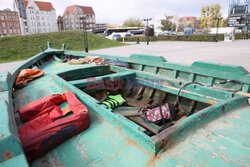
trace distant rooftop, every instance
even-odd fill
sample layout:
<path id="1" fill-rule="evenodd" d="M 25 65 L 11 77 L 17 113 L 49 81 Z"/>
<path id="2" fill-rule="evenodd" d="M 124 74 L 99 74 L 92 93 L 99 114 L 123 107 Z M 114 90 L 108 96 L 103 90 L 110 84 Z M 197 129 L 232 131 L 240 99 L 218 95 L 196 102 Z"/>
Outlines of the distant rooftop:
<path id="1" fill-rule="evenodd" d="M 65 15 L 66 14 L 73 13 L 76 7 L 77 7 L 81 8 L 84 14 L 90 14 L 94 15 L 95 14 L 93 8 L 88 6 L 83 6 L 75 5 L 71 5 L 73 6 L 69 6 L 65 9 L 64 14 Z"/>
<path id="2" fill-rule="evenodd" d="M 8 8 L 7 8 L 3 10 L 0 10 L 0 13 L 13 13 L 17 14 L 17 12 L 15 11 L 13 11 Z"/>
<path id="3" fill-rule="evenodd" d="M 38 1 L 34 1 L 39 8 L 39 10 L 44 11 L 48 11 L 55 10 L 52 4 L 50 3 L 52 2 L 46 2 Z M 23 0 L 24 4 L 25 2 L 25 7 L 27 8 L 29 1 L 27 0 Z"/>
<path id="4" fill-rule="evenodd" d="M 180 22 L 184 20 L 185 19 L 190 20 L 188 21 L 194 20 L 198 19 L 197 18 L 193 16 L 187 16 L 179 18 L 179 20 Z"/>

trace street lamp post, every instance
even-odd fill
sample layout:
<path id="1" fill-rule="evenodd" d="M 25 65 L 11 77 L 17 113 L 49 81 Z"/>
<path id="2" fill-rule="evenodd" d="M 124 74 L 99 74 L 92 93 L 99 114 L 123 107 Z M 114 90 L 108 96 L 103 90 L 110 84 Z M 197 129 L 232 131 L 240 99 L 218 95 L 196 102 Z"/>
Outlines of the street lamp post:
<path id="1" fill-rule="evenodd" d="M 246 39 L 248 39 L 248 35 L 249 31 L 248 33 L 249 29 L 249 18 L 248 17 L 250 16 L 247 16 L 246 21 Z"/>
<path id="2" fill-rule="evenodd" d="M 217 20 L 217 24 L 216 37 L 216 42 L 218 42 L 218 35 L 219 25 L 219 21 L 222 19 L 220 18 L 216 18 Z"/>
<path id="3" fill-rule="evenodd" d="M 84 23 L 84 19 L 88 18 L 87 17 L 87 15 L 83 15 L 85 16 L 80 17 L 80 20 L 82 20 L 83 28 L 83 34 L 84 44 L 85 52 L 88 53 L 88 41 L 86 27 L 86 23 Z"/>
<path id="4" fill-rule="evenodd" d="M 151 19 L 153 18 L 146 18 L 148 19 L 144 19 L 142 20 L 147 22 L 146 27 L 146 33 L 147 41 L 147 45 L 149 45 L 149 36 L 148 38 L 149 29 L 148 31 L 149 25 L 149 21 L 153 20 Z"/>

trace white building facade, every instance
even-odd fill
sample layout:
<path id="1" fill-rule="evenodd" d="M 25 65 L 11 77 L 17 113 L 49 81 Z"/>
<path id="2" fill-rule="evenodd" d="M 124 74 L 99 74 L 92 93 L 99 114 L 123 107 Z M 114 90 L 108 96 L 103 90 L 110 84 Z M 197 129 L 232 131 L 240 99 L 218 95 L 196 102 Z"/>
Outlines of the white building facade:
<path id="1" fill-rule="evenodd" d="M 178 16 L 176 15 L 171 16 L 161 15 L 157 15 L 154 20 L 155 20 L 154 26 L 154 30 L 156 35 L 163 32 L 161 29 L 162 26 L 161 21 L 164 20 L 168 20 L 177 25 L 175 26 L 178 26 Z"/>
<path id="2" fill-rule="evenodd" d="M 166 20 L 166 16 L 164 15 L 157 15 L 154 20 L 155 21 L 154 24 L 154 29 L 155 35 L 159 35 L 158 34 L 163 32 L 161 29 L 162 25 L 161 22 L 162 20 Z"/>
<path id="3" fill-rule="evenodd" d="M 56 12 L 54 8 L 50 2 L 45 2 L 30 0 L 15 0 L 14 6 L 14 10 L 18 11 L 20 13 L 22 12 L 22 8 L 19 7 L 20 3 L 24 2 L 25 6 L 25 11 L 26 17 L 21 20 L 21 19 L 19 20 L 23 22 L 21 27 L 22 27 L 23 34 L 45 33 L 50 32 L 54 32 L 58 31 L 58 27 L 57 23 Z M 18 1 L 22 1 L 23 2 L 18 2 Z"/>

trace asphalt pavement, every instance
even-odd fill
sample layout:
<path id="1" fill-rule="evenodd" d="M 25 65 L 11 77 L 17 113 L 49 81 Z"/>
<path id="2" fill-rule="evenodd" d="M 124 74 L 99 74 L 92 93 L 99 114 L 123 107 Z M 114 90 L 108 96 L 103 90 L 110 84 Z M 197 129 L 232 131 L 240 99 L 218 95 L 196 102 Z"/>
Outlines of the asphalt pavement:
<path id="1" fill-rule="evenodd" d="M 211 42 L 153 42 L 148 45 L 143 42 L 139 44 L 131 43 L 131 45 L 120 47 L 110 48 L 92 51 L 90 52 L 95 53 L 112 55 L 121 56 L 128 56 L 134 53 L 161 56 L 165 57 L 167 61 L 171 62 L 191 65 L 194 61 L 203 61 L 219 63 L 237 65 L 242 66 L 250 72 L 250 40 L 238 40 L 233 42 L 217 42 L 219 43 Z M 15 67 L 24 62 L 22 61 L 16 62 L 10 63 L 0 64 L 0 72 L 9 71 Z"/>

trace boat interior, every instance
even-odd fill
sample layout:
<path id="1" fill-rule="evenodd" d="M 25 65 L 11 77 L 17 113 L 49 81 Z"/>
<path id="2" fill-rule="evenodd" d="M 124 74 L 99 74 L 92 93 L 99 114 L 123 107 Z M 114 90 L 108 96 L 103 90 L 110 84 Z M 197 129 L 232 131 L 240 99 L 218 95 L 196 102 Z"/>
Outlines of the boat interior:
<path id="1" fill-rule="evenodd" d="M 30 82 L 27 86 L 21 89 L 17 89 L 13 88 L 10 92 L 9 100 L 13 105 L 13 110 L 15 113 L 15 121 L 19 129 L 23 124 L 18 115 L 17 110 L 22 106 L 47 95 L 61 93 L 68 91 L 72 91 L 89 110 L 91 119 L 91 127 L 80 135 L 76 137 L 73 137 L 72 141 L 83 142 L 87 135 L 93 136 L 91 131 L 96 129 L 96 133 L 98 133 L 97 127 L 104 128 L 108 125 L 109 129 L 114 128 L 120 135 L 124 135 L 145 150 L 154 156 L 160 154 L 185 138 L 208 123 L 226 113 L 238 107 L 243 107 L 248 105 L 248 97 L 233 91 L 241 88 L 241 93 L 249 93 L 250 77 L 249 73 L 241 67 L 235 66 L 225 66 L 201 62 L 197 62 L 190 66 L 170 63 L 161 57 L 146 55 L 132 55 L 128 58 L 121 57 L 69 51 L 52 49 L 50 42 L 48 45 L 49 49 L 45 51 L 41 48 L 42 52 L 19 67 L 13 70 L 7 77 L 9 79 L 8 84 L 12 87 L 16 77 L 19 73 L 21 69 L 37 67 L 45 72 L 44 76 L 35 80 Z M 140 117 L 138 110 L 142 107 L 160 106 L 167 103 L 174 104 L 178 113 L 174 120 L 166 122 L 149 123 Z M 128 62 L 130 68 L 119 67 L 112 65 L 94 65 L 90 64 L 70 65 L 66 63 L 61 63 L 63 56 L 68 54 L 84 58 L 87 55 L 99 56 L 105 59 Z M 113 92 L 119 92 L 127 103 L 114 109 L 108 109 L 101 103 L 108 91 Z M 53 150 L 57 151 L 70 149 L 69 142 L 66 142 Z M 218 82 L 231 79 L 236 79 L 242 81 L 220 85 Z M 193 84 L 180 91 L 187 82 L 197 82 L 201 84 Z M 44 159 L 41 159 L 33 163 L 37 165 L 41 164 Z M 59 106 L 63 109 L 67 107 L 67 103 L 65 102 Z M 212 66 L 214 67 L 212 71 L 206 71 Z M 96 125 L 101 123 L 103 127 Z M 230 91 L 222 90 L 226 89 Z"/>

